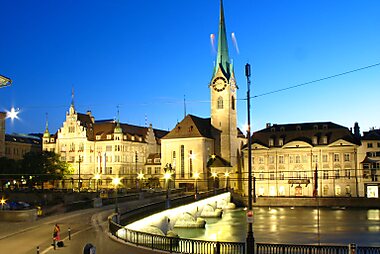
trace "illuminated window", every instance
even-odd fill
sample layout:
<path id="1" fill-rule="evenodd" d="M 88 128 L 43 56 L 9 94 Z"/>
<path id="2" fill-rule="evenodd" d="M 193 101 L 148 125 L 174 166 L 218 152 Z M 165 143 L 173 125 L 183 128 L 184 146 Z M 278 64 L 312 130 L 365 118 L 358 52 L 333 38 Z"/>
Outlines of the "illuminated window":
<path id="1" fill-rule="evenodd" d="M 336 186 L 335 189 L 335 194 L 338 196 L 342 195 L 341 194 L 341 187 L 340 186 Z"/>
<path id="2" fill-rule="evenodd" d="M 279 174 L 279 178 L 280 180 L 284 180 L 284 172 L 280 171 Z"/>
<path id="3" fill-rule="evenodd" d="M 269 140 L 269 146 L 274 146 L 274 140 L 275 139 L 271 138 Z"/>
<path id="4" fill-rule="evenodd" d="M 285 187 L 283 186 L 279 186 L 279 195 L 281 196 L 285 196 Z"/>
<path id="5" fill-rule="evenodd" d="M 329 177 L 329 172 L 326 170 L 324 170 L 323 173 L 323 179 L 328 179 Z"/>
<path id="6" fill-rule="evenodd" d="M 259 190 L 259 196 L 263 196 L 264 194 L 264 187 L 260 187 Z"/>
<path id="7" fill-rule="evenodd" d="M 269 162 L 270 164 L 274 164 L 274 156 L 269 156 Z"/>
<path id="8" fill-rule="evenodd" d="M 276 191 L 275 186 L 270 186 L 269 195 L 272 196 L 276 196 Z"/>
<path id="9" fill-rule="evenodd" d="M 281 154 L 278 158 L 279 164 L 284 164 L 284 156 L 282 155 Z"/>
<path id="10" fill-rule="evenodd" d="M 278 142 L 279 144 L 279 146 L 283 146 L 284 144 L 284 138 L 279 138 Z"/>
<path id="11" fill-rule="evenodd" d="M 270 180 L 275 180 L 275 173 L 276 172 L 272 171 L 270 173 Z"/>
<path id="12" fill-rule="evenodd" d="M 327 154 L 323 154 L 322 158 L 323 156 L 323 162 L 328 162 L 328 155 Z"/>
<path id="13" fill-rule="evenodd" d="M 328 195 L 329 188 L 328 185 L 324 185 L 323 188 L 323 195 L 326 196 Z"/>

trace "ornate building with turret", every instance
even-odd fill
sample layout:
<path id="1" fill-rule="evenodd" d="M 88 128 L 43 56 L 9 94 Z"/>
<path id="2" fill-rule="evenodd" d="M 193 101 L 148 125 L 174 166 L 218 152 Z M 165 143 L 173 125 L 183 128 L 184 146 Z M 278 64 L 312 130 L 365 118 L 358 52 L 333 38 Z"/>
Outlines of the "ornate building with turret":
<path id="1" fill-rule="evenodd" d="M 98 183 L 102 187 L 108 188 L 112 187 L 111 182 L 114 177 L 121 177 L 124 187 L 135 187 L 137 184 L 137 179 L 138 173 L 145 174 L 146 181 L 158 178 L 162 172 L 153 171 L 147 172 L 145 165 L 148 157 L 154 154 L 160 153 L 160 139 L 168 132 L 156 129 L 153 129 L 152 125 L 145 127 L 121 123 L 117 120 L 95 120 L 90 111 L 85 114 L 76 111 L 73 103 L 72 103 L 61 128 L 55 134 L 50 134 L 47 125 L 43 137 L 43 150 L 52 151 L 60 155 L 61 160 L 70 163 L 73 169 L 73 175 L 65 177 L 69 180 L 67 184 L 72 186 L 63 186 L 61 187 L 74 188 L 79 187 L 79 178 L 81 181 L 81 188 L 99 188 Z"/>

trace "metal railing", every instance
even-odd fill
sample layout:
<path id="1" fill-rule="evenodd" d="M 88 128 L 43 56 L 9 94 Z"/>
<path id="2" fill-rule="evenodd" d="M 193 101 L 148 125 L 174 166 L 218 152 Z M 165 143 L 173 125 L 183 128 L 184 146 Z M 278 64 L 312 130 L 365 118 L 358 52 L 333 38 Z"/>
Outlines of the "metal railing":
<path id="1" fill-rule="evenodd" d="M 131 243 L 136 245 L 146 247 L 155 250 L 166 251 L 172 253 L 215 254 L 245 254 L 245 242 L 220 242 L 200 240 L 164 236 L 127 229 L 115 222 L 115 215 L 112 216 L 110 216 L 109 227 L 111 233 L 116 237 L 128 243 Z"/>
<path id="2" fill-rule="evenodd" d="M 380 247 L 370 247 L 354 246 L 352 249 L 348 246 L 323 245 L 308 245 L 282 244 L 260 243 L 256 243 L 256 254 L 270 254 L 274 253 L 283 254 L 380 254 Z"/>

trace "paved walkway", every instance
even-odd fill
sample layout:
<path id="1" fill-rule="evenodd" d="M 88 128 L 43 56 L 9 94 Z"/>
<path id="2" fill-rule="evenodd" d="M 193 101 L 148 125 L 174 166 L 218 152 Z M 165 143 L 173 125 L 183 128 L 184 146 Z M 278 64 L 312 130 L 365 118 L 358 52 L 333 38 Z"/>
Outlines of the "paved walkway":
<path id="1" fill-rule="evenodd" d="M 69 240 L 67 225 L 62 224 L 61 229 L 61 237 L 65 246 L 54 250 L 53 246 L 49 246 L 49 241 L 46 239 L 44 246 L 40 246 L 40 254 L 51 253 L 58 253 L 62 254 L 71 253 L 83 253 L 83 248 L 87 243 L 91 243 L 96 246 L 96 253 L 133 253 L 139 254 L 150 253 L 159 253 L 148 249 L 138 248 L 134 246 L 119 242 L 109 237 L 108 230 L 108 224 L 107 217 L 113 212 L 114 204 L 100 208 L 94 208 L 76 211 L 68 213 L 62 213 L 40 218 L 36 221 L 32 222 L 0 222 L 0 240 L 6 241 L 11 238 L 17 238 L 25 232 L 38 230 L 47 224 L 52 225 L 57 222 L 73 220 L 73 217 L 80 221 L 83 220 L 83 225 L 75 232 L 71 232 L 71 240 Z M 166 197 L 155 197 L 121 203 L 119 205 L 121 210 L 127 210 L 150 203 L 161 201 Z M 37 253 L 37 245 L 34 250 L 29 253 Z M 20 253 L 16 250 L 12 254 Z M 46 235 L 47 239 L 52 236 Z"/>

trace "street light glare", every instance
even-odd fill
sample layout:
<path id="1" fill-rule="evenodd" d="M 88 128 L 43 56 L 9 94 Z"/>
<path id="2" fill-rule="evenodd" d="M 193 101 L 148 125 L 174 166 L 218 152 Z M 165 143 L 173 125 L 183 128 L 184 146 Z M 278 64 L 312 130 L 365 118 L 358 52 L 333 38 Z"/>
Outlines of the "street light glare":
<path id="1" fill-rule="evenodd" d="M 13 122 L 14 119 L 19 119 L 18 115 L 20 111 L 18 108 L 16 110 L 13 106 L 10 111 L 6 111 L 6 118 L 10 118 Z"/>
<path id="2" fill-rule="evenodd" d="M 169 179 L 171 178 L 171 173 L 170 172 L 166 172 L 164 175 L 164 179 L 168 180 Z"/>
<path id="3" fill-rule="evenodd" d="M 0 204 L 3 205 L 7 204 L 6 203 L 6 199 L 3 198 L 3 196 L 0 200 Z"/>
<path id="4" fill-rule="evenodd" d="M 197 179 L 200 177 L 200 174 L 197 172 L 195 172 L 193 176 L 196 180 Z"/>
<path id="5" fill-rule="evenodd" d="M 137 177 L 139 180 L 144 179 L 144 174 L 141 172 L 137 174 L 138 176 Z"/>
<path id="6" fill-rule="evenodd" d="M 217 173 L 216 172 L 212 172 L 212 177 L 215 177 L 213 178 L 217 177 Z"/>
<path id="7" fill-rule="evenodd" d="M 121 179 L 123 178 L 116 177 L 112 179 L 112 184 L 117 187 L 121 182 Z"/>

